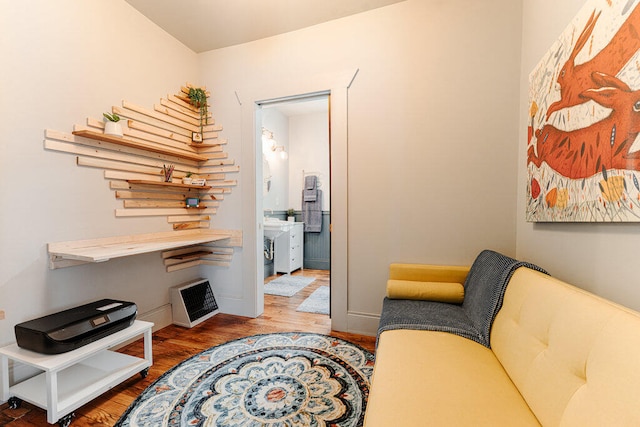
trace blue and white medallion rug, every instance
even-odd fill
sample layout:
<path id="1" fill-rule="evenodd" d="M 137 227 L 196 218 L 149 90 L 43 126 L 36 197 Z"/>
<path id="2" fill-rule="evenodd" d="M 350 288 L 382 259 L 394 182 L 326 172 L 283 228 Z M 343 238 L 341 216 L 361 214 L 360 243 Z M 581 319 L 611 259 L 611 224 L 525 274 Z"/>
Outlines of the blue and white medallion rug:
<path id="1" fill-rule="evenodd" d="M 313 333 L 278 333 L 246 337 L 213 347 L 182 362 L 164 374 L 143 392 L 116 423 L 116 427 L 161 426 L 175 427 L 184 426 L 245 426 L 249 427 L 330 426 L 341 427 L 362 425 L 368 396 L 374 358 L 371 353 L 358 346 L 338 338 Z"/>

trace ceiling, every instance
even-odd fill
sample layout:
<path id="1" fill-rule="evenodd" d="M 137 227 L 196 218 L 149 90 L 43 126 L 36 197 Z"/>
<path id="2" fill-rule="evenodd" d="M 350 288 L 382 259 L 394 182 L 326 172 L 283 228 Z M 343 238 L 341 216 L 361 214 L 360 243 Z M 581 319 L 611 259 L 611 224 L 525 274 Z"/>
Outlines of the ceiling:
<path id="1" fill-rule="evenodd" d="M 396 3 L 405 0 L 181 0 L 125 0 L 146 17 L 191 49 L 197 53 L 244 43 L 300 29 Z"/>

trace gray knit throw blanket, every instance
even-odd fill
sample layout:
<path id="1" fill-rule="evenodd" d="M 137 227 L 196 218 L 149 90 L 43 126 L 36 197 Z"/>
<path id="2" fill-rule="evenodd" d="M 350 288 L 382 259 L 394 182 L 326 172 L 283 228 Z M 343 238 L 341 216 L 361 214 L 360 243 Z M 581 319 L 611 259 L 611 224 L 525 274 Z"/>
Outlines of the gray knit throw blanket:
<path id="1" fill-rule="evenodd" d="M 476 257 L 464 284 L 465 293 L 464 302 L 460 305 L 439 302 L 389 299 L 385 297 L 378 332 L 378 337 L 383 331 L 397 329 L 407 329 L 441 331 L 452 333 L 468 338 L 490 348 L 490 332 L 493 321 L 502 305 L 505 291 L 508 283 L 515 270 L 520 267 L 527 267 L 548 274 L 545 270 L 531 263 L 519 261 L 490 250 L 485 250 Z"/>

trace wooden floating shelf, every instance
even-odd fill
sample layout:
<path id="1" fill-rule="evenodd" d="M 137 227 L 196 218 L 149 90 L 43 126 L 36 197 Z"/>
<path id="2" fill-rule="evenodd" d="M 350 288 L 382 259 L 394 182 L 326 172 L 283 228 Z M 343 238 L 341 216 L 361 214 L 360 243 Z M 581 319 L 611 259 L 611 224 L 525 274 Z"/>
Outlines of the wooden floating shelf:
<path id="1" fill-rule="evenodd" d="M 188 144 L 188 145 L 194 148 L 210 148 L 219 146 L 221 144 L 218 142 L 213 143 L 197 142 L 192 142 Z"/>
<path id="2" fill-rule="evenodd" d="M 155 153 L 173 156 L 189 160 L 200 162 L 208 161 L 209 158 L 195 153 L 191 153 L 170 147 L 164 147 L 133 141 L 125 138 L 87 130 L 72 131 L 74 135 L 100 141 L 107 142 L 132 148 L 140 149 Z"/>
<path id="3" fill-rule="evenodd" d="M 52 243 L 48 243 L 49 267 L 53 269 L 107 261 L 114 258 L 161 251 L 163 258 L 174 255 L 165 265 L 168 272 L 197 265 L 228 266 L 233 255 L 233 247 L 242 247 L 242 230 L 209 230 L 210 215 L 215 214 L 223 195 L 232 191 L 228 187 L 236 185 L 238 181 L 225 179 L 225 172 L 238 172 L 238 168 L 223 150 L 220 144 L 227 144 L 227 139 L 217 139 L 222 126 L 215 123 L 210 113 L 211 124 L 202 126 L 199 110 L 191 105 L 186 95 L 192 85 L 187 84 L 178 95 L 162 99 L 152 110 L 122 100 L 122 107 L 112 107 L 112 111 L 128 121 L 129 131 L 124 137 L 104 134 L 102 120 L 88 118 L 86 125 L 76 125 L 72 134 L 46 130 L 45 149 L 77 155 L 77 165 L 104 169 L 104 177 L 110 181 L 110 188 L 116 190 L 116 198 L 124 200 L 123 209 L 115 209 L 115 217 L 166 216 L 174 231 Z M 207 174 L 198 174 L 209 181 L 208 185 L 183 184 L 176 176 L 176 182 L 164 182 L 159 173 L 159 164 L 168 163 L 179 163 L 179 170 L 186 172 L 185 166 L 195 171 L 208 166 Z M 200 199 L 199 206 L 185 206 L 191 197 Z M 203 140 L 197 143 L 193 141 L 193 132 L 200 132 Z"/>
<path id="4" fill-rule="evenodd" d="M 141 180 L 127 180 L 128 183 L 133 184 L 153 185 L 160 186 L 176 188 L 185 188 L 192 189 L 207 190 L 213 188 L 210 186 L 205 186 L 186 184 L 159 181 Z"/>
<path id="5" fill-rule="evenodd" d="M 54 269 L 86 263 L 92 263 L 103 262 L 115 258 L 141 254 L 230 239 L 234 236 L 232 234 L 219 231 L 199 229 L 195 230 L 174 231 L 86 240 L 52 243 L 47 244 L 50 258 L 50 268 Z"/>

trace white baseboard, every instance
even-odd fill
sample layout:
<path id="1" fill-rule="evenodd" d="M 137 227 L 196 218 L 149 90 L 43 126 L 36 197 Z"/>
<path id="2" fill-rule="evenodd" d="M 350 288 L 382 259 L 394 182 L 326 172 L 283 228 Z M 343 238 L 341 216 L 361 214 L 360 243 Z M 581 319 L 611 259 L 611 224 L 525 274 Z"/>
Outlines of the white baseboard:
<path id="1" fill-rule="evenodd" d="M 171 304 L 166 304 L 145 313 L 139 313 L 137 317 L 138 320 L 148 321 L 154 323 L 153 332 L 163 328 L 172 324 L 172 309 Z"/>
<path id="2" fill-rule="evenodd" d="M 233 315 L 253 318 L 257 317 L 252 306 L 248 306 L 246 301 L 243 300 L 236 297 L 228 297 L 223 295 L 221 296 L 216 295 L 216 300 L 220 308 L 220 312 L 223 313 Z"/>
<path id="3" fill-rule="evenodd" d="M 348 312 L 347 314 L 348 332 L 371 336 L 375 336 L 379 325 L 380 316 L 375 314 L 354 312 Z"/>

